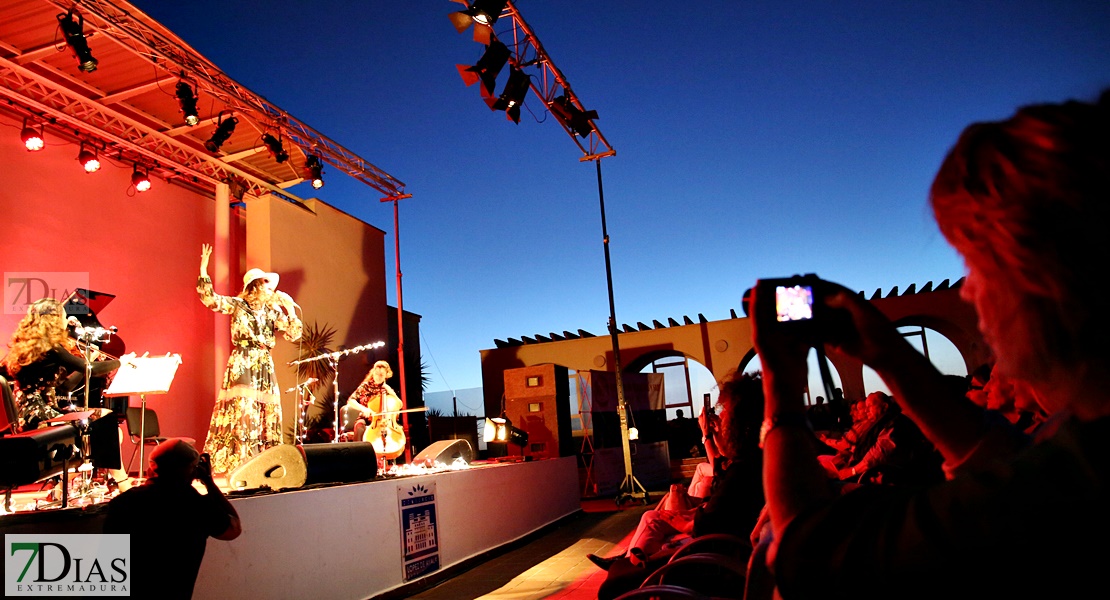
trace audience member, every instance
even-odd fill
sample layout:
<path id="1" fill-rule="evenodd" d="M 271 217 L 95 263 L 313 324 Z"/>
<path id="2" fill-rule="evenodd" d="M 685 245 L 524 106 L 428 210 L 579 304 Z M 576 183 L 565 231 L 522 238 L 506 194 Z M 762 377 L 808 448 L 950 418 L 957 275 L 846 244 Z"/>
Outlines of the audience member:
<path id="1" fill-rule="evenodd" d="M 668 510 L 650 510 L 645 513 L 625 552 L 614 560 L 602 559 L 599 565 L 608 570 L 606 581 L 599 587 L 598 600 L 611 599 L 639 585 L 645 577 L 668 560 L 684 541 L 710 533 L 726 533 L 746 538 L 753 527 L 764 504 L 761 481 L 761 451 L 758 444 L 759 428 L 762 417 L 762 386 L 760 374 L 733 373 L 721 386 L 717 405 L 721 413 L 708 430 L 706 448 L 716 454 L 713 483 L 709 496 L 695 507 L 670 515 Z"/>
<path id="2" fill-rule="evenodd" d="M 1105 343 L 1110 327 L 1101 286 L 1091 284 L 1110 262 L 1103 236 L 1110 220 L 1110 88 L 1097 103 L 1068 102 L 1024 107 L 1008 120 L 968 126 L 942 164 L 929 195 L 940 230 L 964 258 L 969 272 L 959 292 L 978 309 L 979 325 L 996 358 L 995 373 L 1026 383 L 1050 418 L 1035 441 L 1002 418 L 954 392 L 927 358 L 913 348 L 872 304 L 840 285 L 819 281 L 817 295 L 826 320 L 819 340 L 875 369 L 904 410 L 943 455 L 948 481 L 928 486 L 865 486 L 840 495 L 819 465 L 805 421 L 802 394 L 806 380 L 806 357 L 813 340 L 775 326 L 772 288 L 760 281 L 753 295 L 753 339 L 764 370 L 765 404 L 764 486 L 773 537 L 768 557 L 781 598 L 1087 597 L 1102 587 L 1105 553 L 1091 548 L 1110 534 L 1110 392 L 1110 352 Z"/>
<path id="3" fill-rule="evenodd" d="M 117 534 L 130 534 L 131 558 L 130 573 L 130 596 L 145 598 L 191 598 L 209 536 L 221 540 L 233 540 L 241 534 L 241 527 L 238 513 L 214 482 L 208 455 L 201 455 L 188 441 L 181 438 L 171 438 L 152 450 L 149 457 L 151 476 L 142 486 L 134 487 L 108 502 L 104 533 Z M 193 486 L 194 479 L 203 484 L 207 494 L 201 494 Z"/>
<path id="4" fill-rule="evenodd" d="M 817 432 L 827 432 L 831 430 L 838 429 L 839 424 L 827 405 L 823 396 L 817 395 L 814 400 L 814 403 L 807 408 L 807 415 L 812 426 Z"/>

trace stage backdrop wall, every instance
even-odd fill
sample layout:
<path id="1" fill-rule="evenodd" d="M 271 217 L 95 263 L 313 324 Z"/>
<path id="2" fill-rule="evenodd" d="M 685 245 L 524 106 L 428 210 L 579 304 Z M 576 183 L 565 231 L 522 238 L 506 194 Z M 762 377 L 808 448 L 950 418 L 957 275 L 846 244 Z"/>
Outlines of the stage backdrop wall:
<path id="1" fill-rule="evenodd" d="M 326 323 L 336 328 L 336 344 L 356 345 L 387 337 L 383 232 L 319 201 L 310 202 L 314 212 L 273 198 L 247 199 L 245 236 L 236 232 L 240 219 L 232 214 L 230 233 L 216 234 L 216 201 L 154 177 L 151 190 L 138 195 L 130 184 L 131 164 L 119 164 L 103 155 L 101 171 L 86 175 L 76 160 L 79 146 L 48 135 L 46 148 L 31 154 L 19 142 L 20 121 L 0 111 L 0 129 L 12 134 L 0 144 L 4 181 L 0 189 L 0 221 L 4 228 L 0 266 L 4 287 L 4 305 L 0 315 L 0 352 L 5 353 L 7 341 L 24 313 L 25 299 L 11 297 L 18 287 L 7 274 L 32 272 L 40 274 L 75 273 L 86 276 L 89 289 L 117 295 L 99 316 L 103 326 L 116 326 L 128 352 L 181 355 L 182 362 L 168 394 L 148 397 L 148 405 L 158 411 L 163 435 L 193 437 L 200 446 L 205 438 L 224 358 L 215 356 L 216 335 L 228 336 L 227 326 L 220 327 L 216 315 L 200 304 L 195 289 L 202 243 L 227 244 L 231 271 L 222 293 L 239 293 L 242 271 L 254 265 L 282 274 L 282 284 L 304 308 L 306 321 Z M 295 357 L 295 346 L 281 340 L 274 357 L 279 366 Z M 288 370 L 278 370 L 282 391 L 295 384 Z M 345 366 L 353 379 L 360 368 Z M 283 394 L 283 405 L 292 403 L 291 394 Z M 240 256 L 259 264 L 238 264 Z M 47 293 L 32 289 L 33 300 Z"/>

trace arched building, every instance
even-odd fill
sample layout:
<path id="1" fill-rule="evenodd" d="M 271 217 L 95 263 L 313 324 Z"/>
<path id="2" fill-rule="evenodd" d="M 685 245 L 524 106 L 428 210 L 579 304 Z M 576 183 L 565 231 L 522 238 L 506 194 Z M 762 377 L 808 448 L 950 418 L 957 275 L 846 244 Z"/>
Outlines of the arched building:
<path id="1" fill-rule="evenodd" d="M 743 370 L 755 356 L 751 341 L 750 323 L 748 317 L 739 317 L 732 310 L 732 318 L 710 322 L 699 314 L 697 322 L 685 316 L 682 324 L 670 317 L 666 325 L 657 320 L 650 326 L 639 322 L 635 328 L 625 324 L 618 337 L 622 373 L 637 373 L 657 359 L 672 356 L 684 356 L 705 366 L 718 381 L 735 369 Z M 611 338 L 608 334 L 598 335 L 579 329 L 577 333 L 568 332 L 495 340 L 496 348 L 481 351 L 485 414 L 494 415 L 500 413 L 504 386 L 504 370 L 544 364 L 557 364 L 575 371 L 598 370 L 611 371 L 615 363 Z M 964 282 L 962 278 L 952 285 L 947 279 L 935 287 L 929 281 L 919 291 L 913 283 L 902 293 L 895 286 L 885 295 L 878 289 L 869 300 L 898 326 L 919 326 L 934 330 L 950 340 L 961 356 L 968 372 L 990 360 L 990 352 L 977 328 L 977 317 L 974 308 L 960 299 L 958 287 Z M 830 351 L 827 357 L 840 375 L 845 398 L 852 402 L 865 396 L 863 365 L 842 354 Z"/>

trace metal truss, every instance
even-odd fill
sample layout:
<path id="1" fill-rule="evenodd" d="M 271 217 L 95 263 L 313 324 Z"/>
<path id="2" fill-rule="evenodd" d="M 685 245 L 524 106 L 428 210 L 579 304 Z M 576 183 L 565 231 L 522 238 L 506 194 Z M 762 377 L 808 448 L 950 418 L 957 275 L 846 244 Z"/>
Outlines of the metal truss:
<path id="1" fill-rule="evenodd" d="M 217 183 L 230 181 L 237 177 L 246 182 L 247 190 L 256 195 L 272 193 L 295 203 L 303 204 L 302 200 L 257 176 L 218 160 L 168 135 L 158 132 L 87 97 L 65 88 L 4 58 L 0 58 L 0 93 L 16 104 L 24 106 L 49 119 L 54 125 L 77 131 L 93 129 L 91 136 L 120 148 L 119 160 L 174 165 L 169 170 L 187 184 L 196 184 L 202 180 L 213 186 Z"/>
<path id="2" fill-rule="evenodd" d="M 236 82 L 226 75 L 223 71 L 172 36 L 148 22 L 133 15 L 110 0 L 82 0 L 79 5 L 85 18 L 86 27 L 111 39 L 169 73 L 183 73 L 201 90 L 227 105 L 229 109 L 269 130 L 277 131 L 307 154 L 312 154 L 388 196 L 403 194 L 405 184 Z M 197 151 L 184 166 L 193 167 L 196 162 L 224 162 Z M 73 5 L 71 0 L 44 0 L 63 10 L 69 10 Z M 269 184 L 264 184 L 266 190 L 286 196 L 290 195 Z M 260 182 L 254 177 L 246 178 L 257 186 Z M 224 164 L 222 170 L 239 171 Z"/>
<path id="3" fill-rule="evenodd" d="M 514 3 L 510 0 L 497 21 L 499 27 L 507 18 L 511 28 L 507 31 L 495 34 L 497 39 L 509 47 L 511 54 L 509 61 L 512 66 L 519 68 L 536 67 L 540 72 L 538 77 L 530 77 L 530 87 L 548 108 L 556 97 L 563 95 L 579 109 L 585 112 L 585 107 L 571 88 L 565 77 L 552 60 L 533 31 L 523 19 Z M 592 160 L 615 155 L 615 151 L 602 134 L 595 123 L 591 120 L 592 130 L 589 136 L 581 138 L 560 119 L 556 119 L 584 154 L 583 161 Z"/>

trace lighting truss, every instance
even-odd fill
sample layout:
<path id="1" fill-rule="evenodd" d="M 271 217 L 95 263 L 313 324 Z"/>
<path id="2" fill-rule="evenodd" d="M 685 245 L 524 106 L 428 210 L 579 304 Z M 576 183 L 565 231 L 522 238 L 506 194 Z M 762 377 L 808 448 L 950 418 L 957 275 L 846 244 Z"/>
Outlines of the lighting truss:
<path id="1" fill-rule="evenodd" d="M 234 81 L 212 63 L 195 52 L 110 0 L 81 0 L 86 35 L 102 35 L 170 73 L 187 72 L 198 96 L 202 92 L 226 104 L 228 110 L 272 129 L 280 129 L 283 139 L 306 152 L 310 151 L 354 178 L 387 195 L 403 193 L 405 184 Z M 302 205 L 301 200 L 278 186 L 165 134 L 138 123 L 98 103 L 95 98 L 67 90 L 21 67 L 16 58 L 0 58 L 0 93 L 56 117 L 72 126 L 90 130 L 102 139 L 148 157 L 158 164 L 172 164 L 184 180 L 198 178 L 212 185 L 237 177 L 242 179 L 254 195 L 270 193 Z M 65 12 L 72 6 L 71 1 L 45 0 Z"/>
<path id="2" fill-rule="evenodd" d="M 509 0 L 503 12 L 497 21 L 498 29 L 508 26 L 494 35 L 511 50 L 509 62 L 513 67 L 530 70 L 537 69 L 538 73 L 530 73 L 532 91 L 548 108 L 560 96 L 565 97 L 565 101 L 585 113 L 589 113 L 573 91 L 565 77 L 552 60 L 531 28 L 523 19 L 513 2 Z M 595 123 L 590 135 L 579 138 L 568 123 L 556 119 L 585 155 L 582 160 L 590 160 L 599 157 L 615 155 L 615 151 L 602 134 Z"/>

